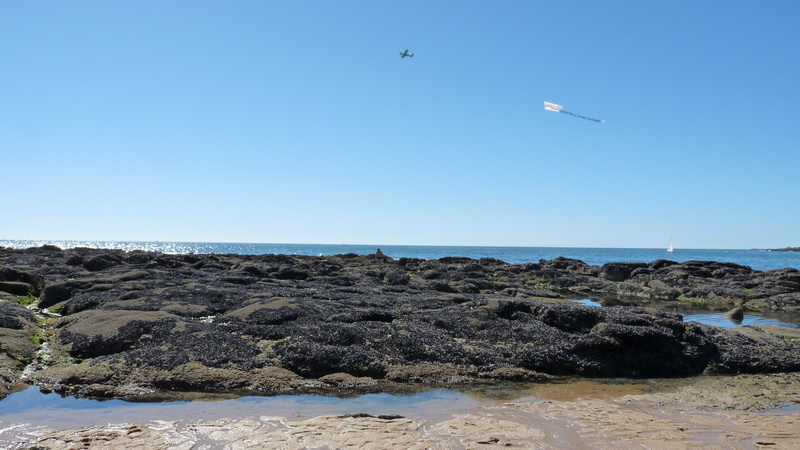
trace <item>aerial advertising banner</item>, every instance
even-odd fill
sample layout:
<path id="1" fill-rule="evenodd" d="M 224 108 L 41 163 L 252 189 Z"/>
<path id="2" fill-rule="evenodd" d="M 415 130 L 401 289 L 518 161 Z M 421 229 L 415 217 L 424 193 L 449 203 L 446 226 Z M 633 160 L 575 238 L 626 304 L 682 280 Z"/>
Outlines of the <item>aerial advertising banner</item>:
<path id="1" fill-rule="evenodd" d="M 553 103 L 545 101 L 544 104 L 544 109 L 549 111 L 553 111 L 562 113 L 587 120 L 600 123 L 605 123 L 605 120 L 601 120 L 588 117 L 576 114 L 563 110 L 563 106 Z"/>
<path id="2" fill-rule="evenodd" d="M 555 111 L 559 111 L 562 107 L 563 106 L 559 105 L 545 101 L 544 106 L 545 110 Z"/>

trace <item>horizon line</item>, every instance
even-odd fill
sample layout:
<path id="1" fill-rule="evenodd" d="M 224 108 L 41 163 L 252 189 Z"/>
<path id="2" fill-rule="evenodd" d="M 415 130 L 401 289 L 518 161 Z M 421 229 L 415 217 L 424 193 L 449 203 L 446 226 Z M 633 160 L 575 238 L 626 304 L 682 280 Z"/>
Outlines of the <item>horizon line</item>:
<path id="1" fill-rule="evenodd" d="M 609 249 L 642 250 L 661 249 L 661 246 L 641 247 L 613 247 L 591 246 L 559 245 L 492 245 L 438 244 L 406 244 L 342 243 L 321 243 L 285 242 L 201 241 L 155 240 L 120 240 L 98 239 L 0 239 L 0 246 L 5 242 L 39 243 L 39 246 L 57 242 L 68 243 L 131 243 L 135 244 L 139 243 L 160 244 L 166 243 L 177 244 L 203 244 L 226 245 L 273 245 L 332 246 L 385 247 L 442 247 L 465 248 L 515 248 L 524 249 L 547 248 L 594 249 Z M 761 251 L 772 250 L 778 250 L 799 247 L 786 246 L 784 247 L 735 247 L 713 248 L 694 248 L 682 247 L 675 251 L 688 250 L 757 250 Z"/>

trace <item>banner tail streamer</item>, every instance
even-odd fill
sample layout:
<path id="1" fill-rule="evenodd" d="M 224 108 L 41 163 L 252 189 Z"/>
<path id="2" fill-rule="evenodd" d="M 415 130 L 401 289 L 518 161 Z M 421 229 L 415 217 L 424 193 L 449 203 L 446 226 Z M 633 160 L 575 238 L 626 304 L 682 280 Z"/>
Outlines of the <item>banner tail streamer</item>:
<path id="1" fill-rule="evenodd" d="M 563 106 L 550 102 L 544 101 L 544 109 L 550 111 L 558 112 L 570 115 L 572 116 L 599 123 L 605 123 L 605 120 L 596 119 L 563 110 Z"/>
<path id="2" fill-rule="evenodd" d="M 605 120 L 602 120 L 588 117 L 569 112 L 562 109 L 560 109 L 559 112 L 570 115 L 574 117 L 576 117 L 595 122 L 600 123 L 605 123 Z"/>

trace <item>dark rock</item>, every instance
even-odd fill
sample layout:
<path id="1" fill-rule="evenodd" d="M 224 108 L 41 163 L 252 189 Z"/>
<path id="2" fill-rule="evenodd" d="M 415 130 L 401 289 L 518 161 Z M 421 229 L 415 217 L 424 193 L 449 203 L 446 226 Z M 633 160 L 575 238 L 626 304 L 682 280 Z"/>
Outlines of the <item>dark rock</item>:
<path id="1" fill-rule="evenodd" d="M 588 267 L 588 265 L 582 261 L 574 259 L 562 257 L 558 257 L 551 261 L 540 260 L 540 264 L 548 266 L 555 269 L 576 270 L 580 268 Z"/>
<path id="2" fill-rule="evenodd" d="M 18 296 L 24 296 L 33 295 L 35 296 L 37 292 L 35 287 L 27 283 L 22 282 L 4 281 L 0 281 L 0 291 L 6 292 Z"/>
<path id="3" fill-rule="evenodd" d="M 679 264 L 678 262 L 663 259 L 659 259 L 650 263 L 649 266 L 652 269 L 657 270 L 662 268 L 671 266 Z"/>
<path id="4" fill-rule="evenodd" d="M 40 307 L 45 308 L 55 305 L 60 302 L 67 300 L 80 290 L 87 289 L 94 284 L 90 281 L 81 281 L 72 280 L 63 282 L 51 284 L 46 287 L 40 301 Z"/>
<path id="5" fill-rule="evenodd" d="M 648 264 L 640 263 L 608 263 L 603 265 L 599 274 L 600 278 L 618 282 L 625 281 L 630 278 L 633 271 L 637 269 L 646 268 Z"/>
<path id="6" fill-rule="evenodd" d="M 741 307 L 737 307 L 723 314 L 724 317 L 730 320 L 735 323 L 742 323 L 744 316 L 744 308 Z"/>
<path id="7" fill-rule="evenodd" d="M 32 360 L 39 346 L 31 339 L 39 331 L 34 314 L 26 308 L 16 303 L 7 301 L 0 301 L 0 399 L 7 396 L 11 387 L 21 374 L 26 365 Z"/>
<path id="8" fill-rule="evenodd" d="M 102 254 L 93 256 L 83 262 L 83 267 L 90 271 L 101 271 L 120 264 L 120 261 L 115 256 L 107 254 Z"/>
<path id="9" fill-rule="evenodd" d="M 217 390 L 242 389 L 255 391 L 327 386 L 342 389 L 383 380 L 406 383 L 461 383 L 479 380 L 527 380 L 550 375 L 645 377 L 689 376 L 711 371 L 730 373 L 798 370 L 799 351 L 793 337 L 726 331 L 684 322 L 680 315 L 638 305 L 673 307 L 689 301 L 728 310 L 741 305 L 749 310 L 800 311 L 799 273 L 792 269 L 762 272 L 734 264 L 705 261 L 608 264 L 601 267 L 566 258 L 513 265 L 492 258 L 388 259 L 379 273 L 369 255 L 339 255 L 320 257 L 293 255 L 174 255 L 83 249 L 66 252 L 48 249 L 0 250 L 0 283 L 16 292 L 42 292 L 38 305 L 63 314 L 49 344 L 54 363 L 33 373 L 31 379 L 48 389 L 71 394 L 122 396 L 153 389 Z M 10 383 L 30 359 L 37 346 L 28 337 L 42 332 L 29 311 L 11 302 L 0 302 L 0 340 L 11 375 L 4 379 Z M 629 306 L 594 308 L 562 301 L 576 296 L 603 299 L 605 305 L 624 304 Z"/>
<path id="10" fill-rule="evenodd" d="M 80 255 L 76 254 L 71 254 L 64 263 L 71 266 L 82 266 L 84 262 L 83 257 Z"/>
<path id="11" fill-rule="evenodd" d="M 735 330 L 721 329 L 707 326 L 703 326 L 704 331 L 715 343 L 716 353 L 707 367 L 707 371 L 714 373 L 752 373 L 793 372 L 800 371 L 800 339 L 800 332 L 788 337 L 783 333 L 791 333 L 791 329 L 775 332 L 758 327 L 748 326 L 739 327 Z"/>
<path id="12" fill-rule="evenodd" d="M 281 266 L 279 270 L 275 272 L 273 276 L 278 279 L 291 280 L 304 280 L 308 278 L 309 274 L 304 270 L 289 266 Z"/>
<path id="13" fill-rule="evenodd" d="M 394 272 L 389 273 L 385 278 L 386 283 L 392 285 L 408 285 L 411 280 L 409 276 L 405 273 L 400 272 L 396 271 L 392 271 Z"/>
<path id="14" fill-rule="evenodd" d="M 11 267 L 0 267 L 0 291 L 8 292 L 18 296 L 32 295 L 38 297 L 45 286 L 45 281 L 43 276 L 33 271 L 19 269 Z"/>
<path id="15" fill-rule="evenodd" d="M 431 289 L 440 292 L 455 293 L 459 291 L 446 282 L 437 281 L 430 284 Z"/>

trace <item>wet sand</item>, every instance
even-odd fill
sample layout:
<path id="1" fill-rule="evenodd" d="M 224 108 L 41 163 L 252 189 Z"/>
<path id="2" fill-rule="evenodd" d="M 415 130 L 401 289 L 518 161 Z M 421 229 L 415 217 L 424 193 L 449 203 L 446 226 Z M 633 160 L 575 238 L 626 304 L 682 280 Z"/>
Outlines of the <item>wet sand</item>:
<path id="1" fill-rule="evenodd" d="M 327 415 L 305 418 L 290 418 L 265 416 L 205 421 L 158 421 L 64 430 L 32 430 L 25 445 L 61 449 L 96 448 L 150 449 L 155 448 L 200 449 L 222 448 L 231 449 L 260 448 L 280 449 L 309 448 L 420 449 L 424 448 L 455 449 L 497 446 L 516 448 L 673 449 L 692 448 L 800 448 L 800 410 L 785 412 L 764 412 L 787 402 L 800 403 L 800 373 L 727 377 L 702 377 L 690 380 L 614 384 L 585 381 L 562 384 L 543 384 L 530 389 L 532 397 L 499 403 L 489 403 L 434 417 L 369 416 L 365 414 Z"/>

